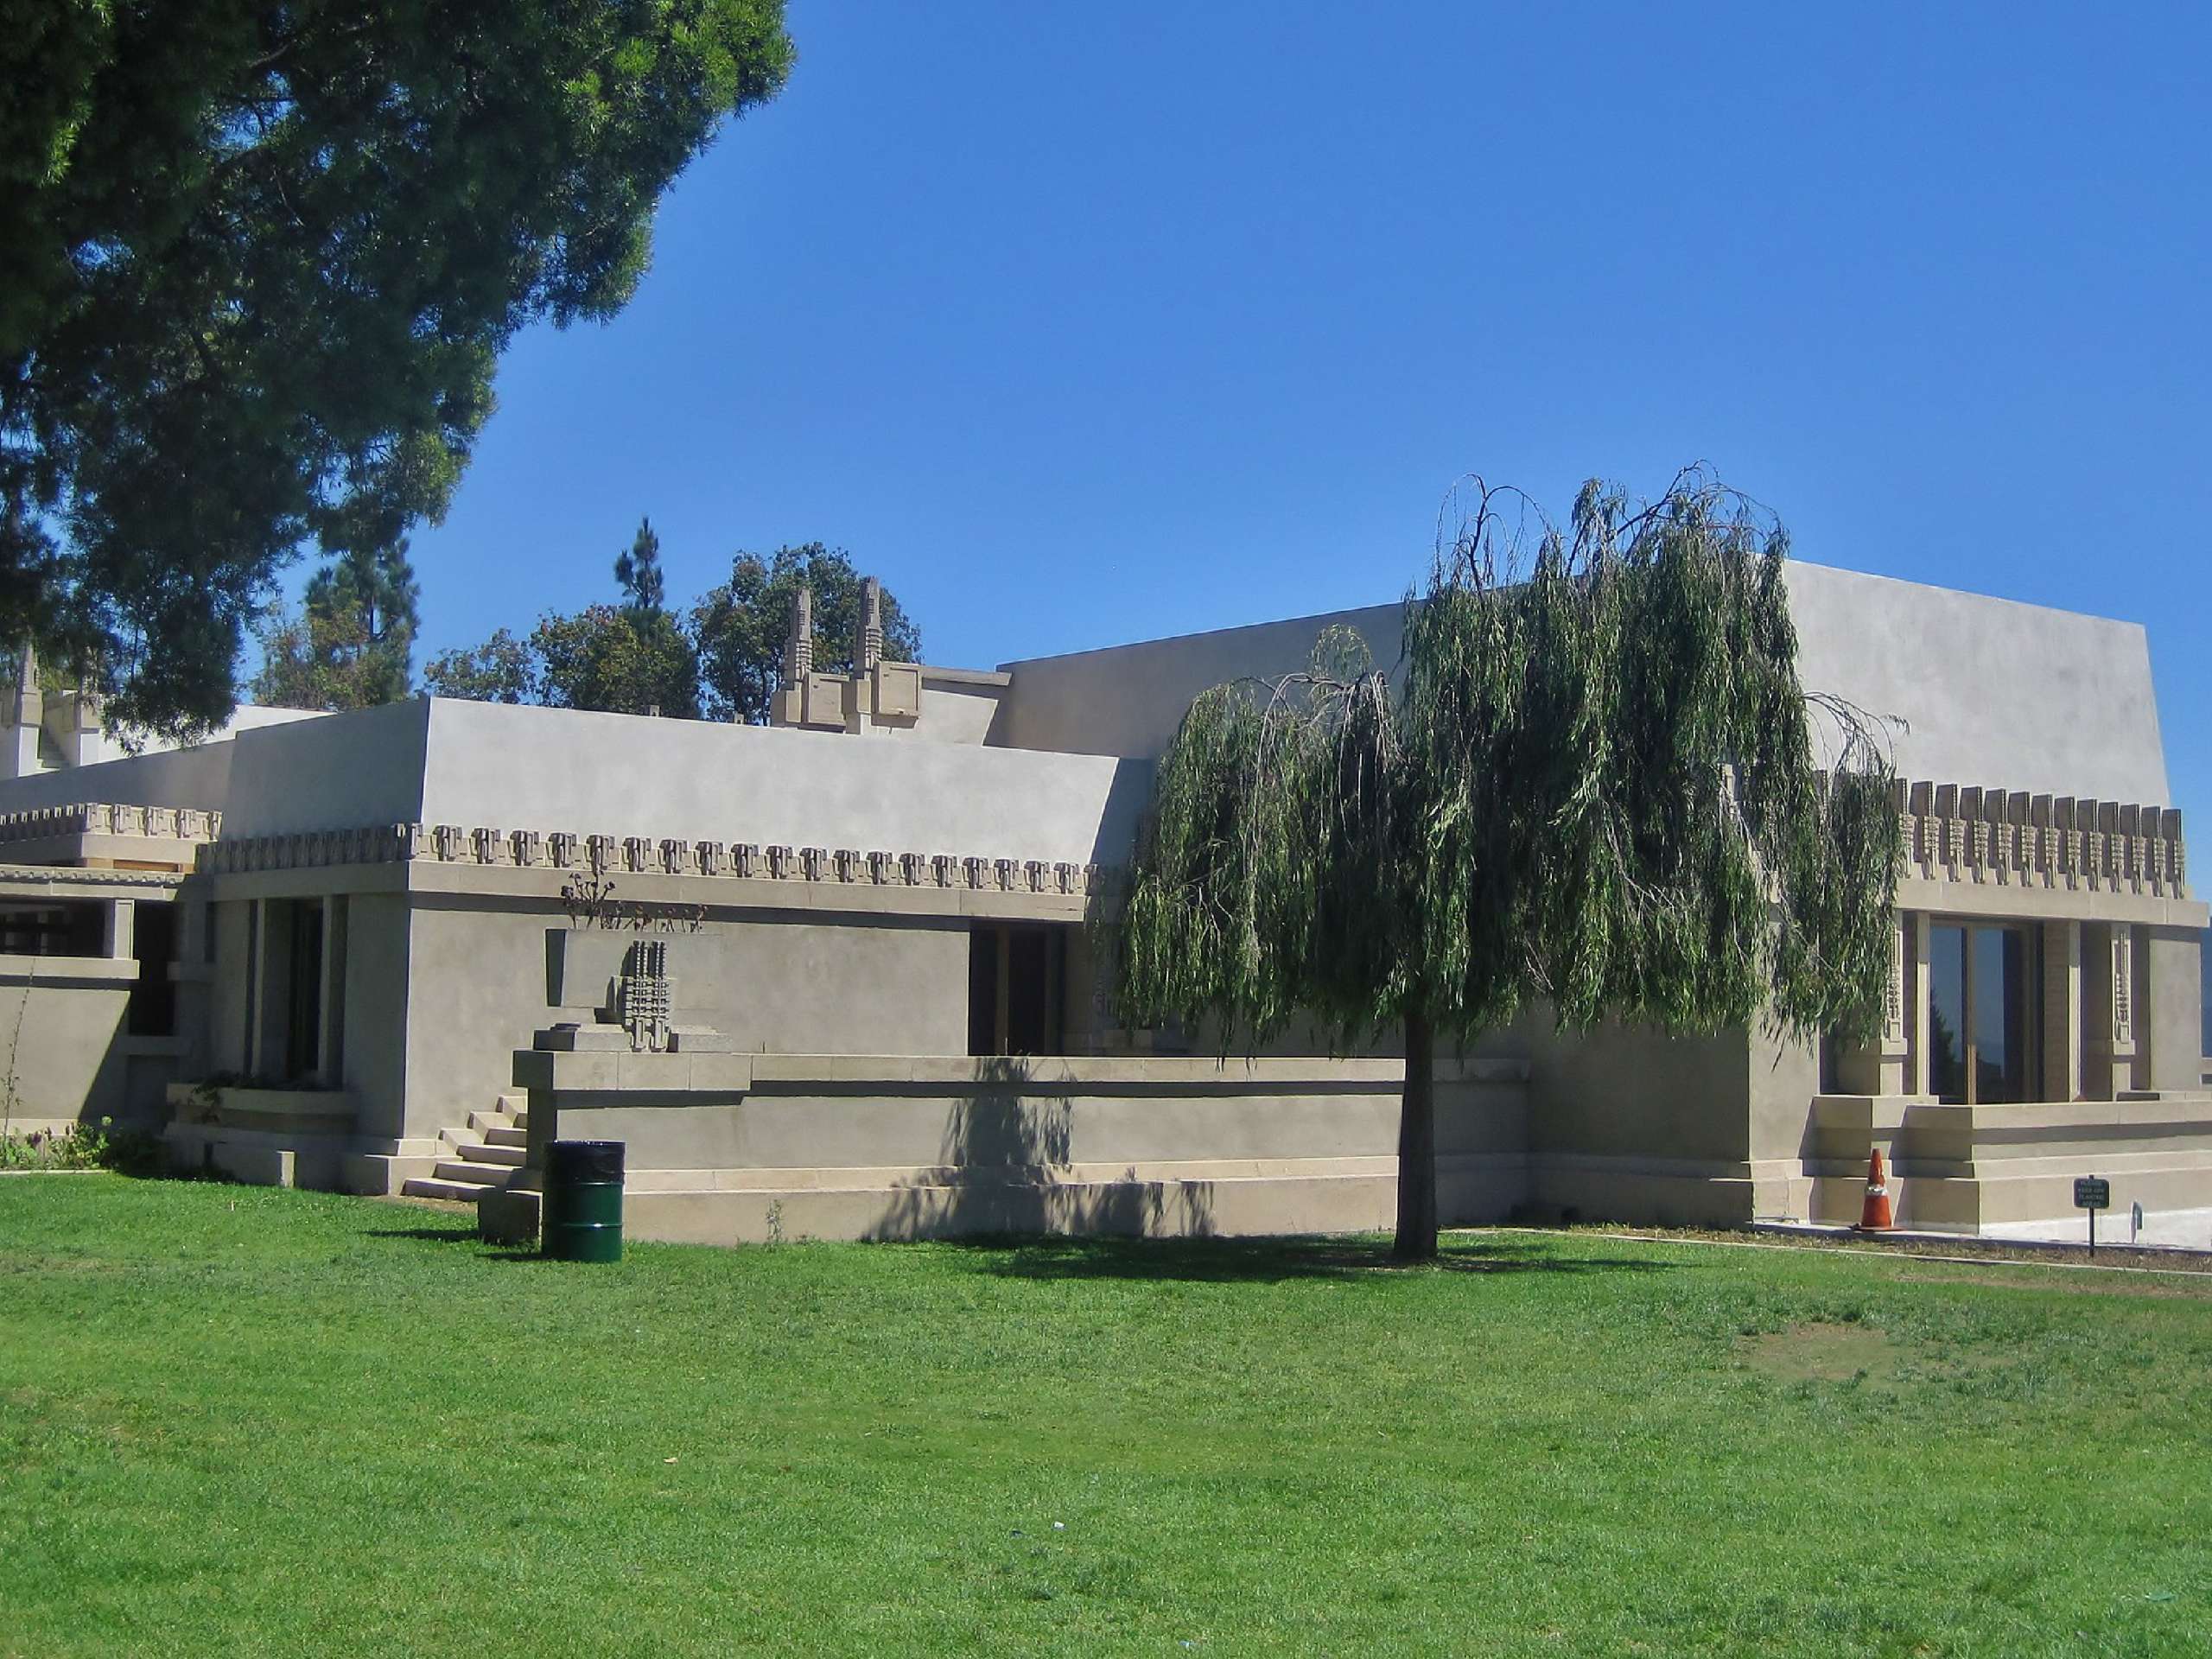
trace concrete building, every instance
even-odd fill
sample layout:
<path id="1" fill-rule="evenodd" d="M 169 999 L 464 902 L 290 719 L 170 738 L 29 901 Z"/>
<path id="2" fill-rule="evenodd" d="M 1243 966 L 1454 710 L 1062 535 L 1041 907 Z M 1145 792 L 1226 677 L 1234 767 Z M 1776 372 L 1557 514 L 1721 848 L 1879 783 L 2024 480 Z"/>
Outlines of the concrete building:
<path id="1" fill-rule="evenodd" d="M 817 672 L 808 613 L 796 613 L 774 727 L 752 728 L 435 700 L 239 730 L 194 750 L 70 764 L 0 782 L 1 909 L 0 1024 L 21 1117 L 164 1112 L 177 1158 L 255 1179 L 476 1198 L 492 1230 L 528 1231 L 543 1141 L 584 1135 L 627 1143 L 632 1232 L 703 1241 L 1038 1229 L 1243 1232 L 1386 1226 L 1392 1212 L 1398 1060 L 1272 1049 L 1224 1062 L 1166 1033 L 1115 1030 L 1100 996 L 1084 920 L 1103 872 L 1124 858 L 1156 758 L 1195 692 L 1229 677 L 1295 669 L 1324 626 L 1349 621 L 1389 661 L 1402 616 L 1389 606 L 969 671 L 887 662 L 865 625 L 855 673 Z M 2200 904 L 2190 898 L 2141 628 L 1801 563 L 1789 572 L 1806 685 L 1895 718 L 1905 842 L 1886 1032 L 1872 1046 L 1783 1043 L 1754 1029 L 1690 1040 L 1624 1029 L 1563 1040 L 1535 1019 L 1440 1064 L 1441 1208 L 1447 1223 L 1528 1213 L 1640 1220 L 1856 1219 L 1870 1149 L 1892 1155 L 1904 1224 L 1963 1231 L 2068 1213 L 2075 1175 L 2107 1175 L 2116 1206 L 2212 1206 L 2212 1096 L 2200 1093 Z"/>

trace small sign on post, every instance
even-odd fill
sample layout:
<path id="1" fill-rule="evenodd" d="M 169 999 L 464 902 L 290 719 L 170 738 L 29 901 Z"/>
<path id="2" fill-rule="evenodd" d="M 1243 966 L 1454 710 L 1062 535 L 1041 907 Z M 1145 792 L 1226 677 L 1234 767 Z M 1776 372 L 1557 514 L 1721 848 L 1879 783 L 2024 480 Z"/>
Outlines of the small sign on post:
<path id="1" fill-rule="evenodd" d="M 2094 1255 L 2095 1238 L 2095 1216 L 2098 1211 L 2109 1207 L 2110 1199 L 2109 1181 L 2102 1177 L 2076 1178 L 2074 1183 L 2074 1204 L 2088 1212 L 2088 1249 Z"/>

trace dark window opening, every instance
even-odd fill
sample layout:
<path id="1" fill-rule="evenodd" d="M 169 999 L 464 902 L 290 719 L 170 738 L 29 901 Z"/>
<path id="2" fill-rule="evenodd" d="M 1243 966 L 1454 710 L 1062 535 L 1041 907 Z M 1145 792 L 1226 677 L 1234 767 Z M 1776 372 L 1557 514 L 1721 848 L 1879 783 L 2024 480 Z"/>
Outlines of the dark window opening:
<path id="1" fill-rule="evenodd" d="M 1064 1007 L 1068 929 L 1053 925 L 977 924 L 970 932 L 969 1052 L 976 1056 L 1058 1054 L 1065 1043 Z"/>
<path id="2" fill-rule="evenodd" d="M 175 958 L 177 919 L 174 904 L 140 902 L 134 907 L 134 952 L 138 966 L 138 977 L 132 984 L 127 1009 L 127 1032 L 133 1036 L 170 1036 L 175 1033 L 176 988 L 169 967 Z"/>
<path id="3" fill-rule="evenodd" d="M 106 905 L 98 901 L 40 904 L 11 904 L 0 907 L 0 954 L 45 957 L 98 957 L 105 956 Z"/>
<path id="4" fill-rule="evenodd" d="M 308 1077 L 319 1070 L 322 1001 L 323 909 L 319 902 L 295 900 L 289 905 L 289 970 L 287 975 L 285 1077 L 296 1079 Z"/>

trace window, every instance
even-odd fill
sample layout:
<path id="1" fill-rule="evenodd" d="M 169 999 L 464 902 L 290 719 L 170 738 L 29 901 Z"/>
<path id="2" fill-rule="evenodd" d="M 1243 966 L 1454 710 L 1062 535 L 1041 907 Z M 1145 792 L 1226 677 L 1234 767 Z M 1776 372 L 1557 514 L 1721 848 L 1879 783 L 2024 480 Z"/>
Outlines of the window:
<path id="1" fill-rule="evenodd" d="M 1063 1013 L 1067 928 L 1053 925 L 977 924 L 971 930 L 969 974 L 969 1052 L 975 1056 L 1054 1054 L 1062 1051 L 1065 1033 Z"/>
<path id="2" fill-rule="evenodd" d="M 168 1036 L 175 1034 L 176 988 L 169 969 L 176 953 L 176 912 L 174 904 L 140 901 L 135 906 L 133 930 L 134 950 L 139 970 L 129 996 L 126 1031 L 133 1036 Z"/>
<path id="3" fill-rule="evenodd" d="M 0 906 L 0 954 L 45 957 L 99 957 L 105 954 L 106 904 L 98 901 L 70 901 L 54 903 L 11 903 Z"/>
<path id="4" fill-rule="evenodd" d="M 1948 1103 L 2002 1103 L 2033 1100 L 2038 1087 L 2035 987 L 2040 970 L 2035 938 L 2023 926 L 1938 924 L 1929 928 L 1929 1088 Z"/>

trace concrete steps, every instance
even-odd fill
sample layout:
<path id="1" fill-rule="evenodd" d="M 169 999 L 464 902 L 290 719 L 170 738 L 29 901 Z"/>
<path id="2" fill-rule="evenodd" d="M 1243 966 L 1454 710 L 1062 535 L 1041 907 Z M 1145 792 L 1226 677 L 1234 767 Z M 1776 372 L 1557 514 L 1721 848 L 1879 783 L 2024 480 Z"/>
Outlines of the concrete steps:
<path id="1" fill-rule="evenodd" d="M 527 1109 L 520 1096 L 505 1095 L 490 1111 L 471 1111 L 466 1128 L 441 1129 L 438 1159 L 431 1173 L 409 1178 L 400 1189 L 405 1196 L 474 1203 L 486 1192 L 504 1190 L 525 1162 L 527 1141 Z"/>

